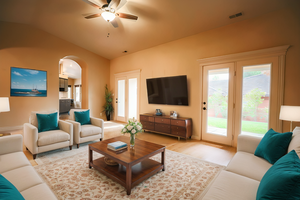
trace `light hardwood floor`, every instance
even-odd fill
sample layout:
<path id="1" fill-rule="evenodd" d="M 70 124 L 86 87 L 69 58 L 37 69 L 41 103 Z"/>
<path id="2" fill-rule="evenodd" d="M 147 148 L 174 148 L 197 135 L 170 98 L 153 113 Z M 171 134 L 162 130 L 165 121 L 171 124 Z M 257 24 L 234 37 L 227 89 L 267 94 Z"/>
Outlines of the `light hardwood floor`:
<path id="1" fill-rule="evenodd" d="M 207 161 L 215 163 L 226 166 L 229 162 L 236 152 L 236 148 L 218 144 L 208 142 L 189 139 L 188 141 L 182 140 L 178 141 L 178 139 L 174 137 L 149 132 L 145 132 L 138 135 L 137 138 L 143 140 L 151 142 L 160 144 L 166 146 L 167 149 L 198 158 Z M 33 166 L 38 164 L 33 160 L 32 154 L 23 146 L 24 153 Z M 120 133 L 115 133 L 109 132 L 105 135 L 104 139 L 106 139 L 117 136 L 122 134 Z M 12 132 L 12 134 L 23 134 L 22 130 Z M 76 148 L 74 144 L 73 148 Z"/>

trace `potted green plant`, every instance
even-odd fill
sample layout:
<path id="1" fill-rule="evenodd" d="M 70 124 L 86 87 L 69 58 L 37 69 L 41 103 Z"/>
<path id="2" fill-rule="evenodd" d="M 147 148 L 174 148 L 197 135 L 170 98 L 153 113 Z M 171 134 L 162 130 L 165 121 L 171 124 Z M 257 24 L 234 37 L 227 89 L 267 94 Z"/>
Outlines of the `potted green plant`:
<path id="1" fill-rule="evenodd" d="M 104 106 L 102 107 L 104 108 L 103 112 L 105 112 L 107 120 L 108 121 L 110 121 L 111 115 L 113 113 L 114 109 L 112 105 L 113 98 L 112 91 L 109 91 L 108 86 L 107 88 L 107 84 L 106 83 L 105 90 L 105 101 L 106 101 Z"/>

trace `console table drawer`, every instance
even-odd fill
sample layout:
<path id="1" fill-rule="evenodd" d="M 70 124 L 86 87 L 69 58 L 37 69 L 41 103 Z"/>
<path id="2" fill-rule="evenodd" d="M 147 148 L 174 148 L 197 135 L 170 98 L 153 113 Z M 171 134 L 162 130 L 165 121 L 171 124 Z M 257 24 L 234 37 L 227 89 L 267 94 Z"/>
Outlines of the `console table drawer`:
<path id="1" fill-rule="evenodd" d="M 171 132 L 170 127 L 170 125 L 160 124 L 155 124 L 155 131 L 167 133 L 170 133 Z"/>
<path id="2" fill-rule="evenodd" d="M 152 122 L 141 121 L 142 125 L 143 125 L 143 129 L 150 130 L 154 130 L 154 123 Z"/>
<path id="3" fill-rule="evenodd" d="M 185 127 L 186 125 L 185 121 L 183 120 L 181 120 L 171 119 L 171 125 L 173 125 Z"/>
<path id="4" fill-rule="evenodd" d="M 154 117 L 148 116 L 140 115 L 140 121 L 145 121 L 154 122 Z"/>
<path id="5" fill-rule="evenodd" d="M 155 120 L 156 124 L 157 123 L 170 124 L 170 119 L 162 118 L 160 118 L 156 117 Z"/>
<path id="6" fill-rule="evenodd" d="M 171 134 L 179 136 L 186 137 L 186 130 L 182 131 L 184 130 L 180 130 L 172 129 L 171 132 Z"/>
<path id="7" fill-rule="evenodd" d="M 171 126 L 172 131 L 176 131 L 185 132 L 186 130 L 186 128 L 185 127 L 175 126 Z"/>

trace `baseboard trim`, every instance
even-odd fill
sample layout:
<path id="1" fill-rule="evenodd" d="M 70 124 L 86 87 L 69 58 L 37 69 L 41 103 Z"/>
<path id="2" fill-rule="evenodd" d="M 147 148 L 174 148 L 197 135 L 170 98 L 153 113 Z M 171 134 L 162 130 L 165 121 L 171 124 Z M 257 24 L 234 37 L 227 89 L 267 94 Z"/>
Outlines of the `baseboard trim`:
<path id="1" fill-rule="evenodd" d="M 0 133 L 3 132 L 15 131 L 23 129 L 23 125 L 19 125 L 21 126 L 17 126 L 5 127 L 0 127 Z"/>

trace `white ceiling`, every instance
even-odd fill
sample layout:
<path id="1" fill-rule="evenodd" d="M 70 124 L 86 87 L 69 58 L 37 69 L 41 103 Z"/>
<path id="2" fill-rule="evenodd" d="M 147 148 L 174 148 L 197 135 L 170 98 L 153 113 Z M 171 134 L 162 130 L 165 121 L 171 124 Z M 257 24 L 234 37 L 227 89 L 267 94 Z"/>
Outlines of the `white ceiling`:
<path id="1" fill-rule="evenodd" d="M 81 77 L 81 68 L 75 61 L 68 59 L 62 59 L 61 58 L 60 63 L 62 67 L 62 69 L 63 75 L 67 75 L 69 79 L 70 78 L 75 79 L 80 79 Z"/>
<path id="2" fill-rule="evenodd" d="M 124 55 L 123 51 L 127 50 L 128 54 L 205 31 L 247 19 L 256 17 L 260 15 L 280 9 L 290 4 L 300 0 L 180 0 L 127 0 L 127 3 L 118 12 L 126 13 L 136 15 L 140 18 L 136 21 L 125 19 L 116 18 L 119 27 L 115 28 L 101 17 L 90 19 L 85 19 L 84 16 L 102 12 L 81 0 L 2 0 L 0 3 L 0 21 L 5 21 L 26 24 L 36 27 L 102 56 L 108 59 L 112 59 Z M 230 20 L 229 15 L 235 14 L 243 11 L 244 16 Z M 102 0 L 91 0 L 102 5 Z M 106 36 L 110 33 L 110 37 Z"/>

